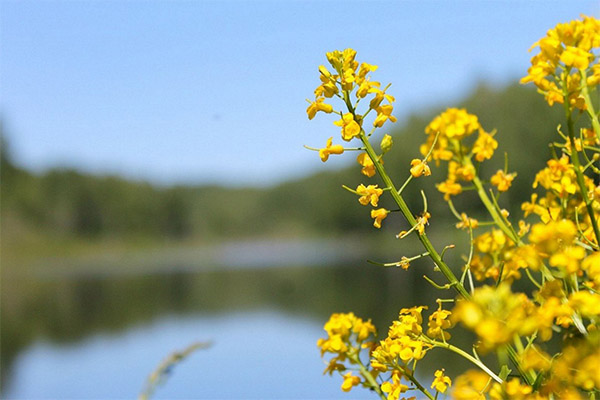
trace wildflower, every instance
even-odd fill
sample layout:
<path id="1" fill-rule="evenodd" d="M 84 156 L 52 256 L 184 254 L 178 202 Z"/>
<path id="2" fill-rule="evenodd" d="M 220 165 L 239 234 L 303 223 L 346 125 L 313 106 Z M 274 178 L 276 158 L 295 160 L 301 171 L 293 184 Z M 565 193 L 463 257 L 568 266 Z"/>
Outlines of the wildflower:
<path id="1" fill-rule="evenodd" d="M 394 102 L 395 98 L 392 96 L 385 93 L 385 91 L 380 90 L 376 88 L 371 88 L 371 92 L 375 93 L 375 95 L 372 100 L 371 100 L 369 105 L 370 109 L 376 110 L 384 100 L 387 100 L 390 104 Z"/>
<path id="2" fill-rule="evenodd" d="M 319 70 L 321 74 L 320 79 L 322 83 L 320 86 L 315 89 L 315 96 L 319 97 L 323 96 L 327 98 L 331 98 L 332 97 L 339 92 L 337 85 L 337 75 L 332 75 L 324 65 L 319 66 Z"/>
<path id="3" fill-rule="evenodd" d="M 349 141 L 353 138 L 359 136 L 361 129 L 360 125 L 356 122 L 352 113 L 345 113 L 342 118 L 342 119 L 334 122 L 334 125 L 342 127 L 342 137 L 345 141 Z"/>
<path id="4" fill-rule="evenodd" d="M 332 105 L 324 103 L 324 98 L 320 97 L 321 98 L 317 98 L 314 102 L 310 102 L 310 104 L 308 108 L 307 107 L 307 112 L 309 120 L 312 120 L 315 116 L 318 111 L 321 111 L 326 113 L 330 113 L 334 110 L 333 109 Z"/>
<path id="5" fill-rule="evenodd" d="M 472 299 L 459 301 L 453 311 L 452 316 L 452 321 L 461 321 L 463 325 L 472 330 L 477 334 L 481 342 L 481 350 L 488 351 L 513 340 L 515 334 L 523 335 L 533 333 L 538 326 L 532 316 L 534 312 L 531 301 L 523 294 L 516 294 L 512 293 L 508 284 L 503 283 L 496 288 L 485 286 L 475 289 Z"/>
<path id="6" fill-rule="evenodd" d="M 378 185 L 369 185 L 365 187 L 362 183 L 356 188 L 356 192 L 361 196 L 358 201 L 363 205 L 371 204 L 374 208 L 378 205 L 379 197 L 382 195 L 383 191 L 382 189 L 378 188 Z"/>
<path id="7" fill-rule="evenodd" d="M 517 173 L 506 174 L 503 170 L 498 170 L 491 178 L 490 182 L 497 187 L 500 192 L 507 191 L 510 187 Z"/>
<path id="8" fill-rule="evenodd" d="M 461 216 L 461 222 L 460 222 L 456 224 L 456 228 L 461 229 L 465 229 L 469 228 L 473 229 L 477 228 L 479 223 L 476 219 L 468 217 L 465 213 L 461 213 L 460 218 Z"/>
<path id="9" fill-rule="evenodd" d="M 461 193 L 462 191 L 462 186 L 453 180 L 448 179 L 446 181 L 436 185 L 437 189 L 441 192 L 444 193 L 444 200 L 449 200 L 452 195 L 456 195 Z"/>
<path id="10" fill-rule="evenodd" d="M 410 266 L 410 259 L 404 256 L 403 255 L 401 259 L 397 264 L 397 265 L 407 271 Z"/>
<path id="11" fill-rule="evenodd" d="M 444 331 L 444 329 L 448 329 L 452 328 L 454 324 L 449 318 L 451 316 L 451 312 L 447 310 L 443 310 L 441 307 L 441 303 L 439 303 L 439 308 L 434 312 L 430 315 L 428 325 L 427 336 L 434 338 L 439 338 L 445 340 L 449 340 L 451 337 L 450 333 Z"/>
<path id="12" fill-rule="evenodd" d="M 376 127 L 382 127 L 383 125 L 388 119 L 392 122 L 397 122 L 397 119 L 391 114 L 393 110 L 393 105 L 382 105 L 376 108 L 377 116 L 372 124 Z"/>
<path id="13" fill-rule="evenodd" d="M 391 136 L 387 134 L 385 134 L 380 144 L 380 147 L 383 154 L 387 153 L 391 148 L 393 144 L 393 140 Z"/>
<path id="14" fill-rule="evenodd" d="M 521 384 L 518 378 L 513 378 L 501 384 L 494 383 L 490 391 L 490 399 L 495 400 L 502 400 L 506 399 L 523 400 L 530 399 L 529 395 L 532 393 L 533 389 L 531 386 L 525 384 Z"/>
<path id="15" fill-rule="evenodd" d="M 586 255 L 585 249 L 579 246 L 564 246 L 563 248 L 556 252 L 551 255 L 549 262 L 551 266 L 560 267 L 564 268 L 567 273 L 574 273 L 578 271 L 580 262 Z"/>
<path id="16" fill-rule="evenodd" d="M 352 372 L 348 372 L 348 373 L 344 375 L 344 380 L 341 386 L 341 389 L 345 392 L 349 392 L 352 388 L 352 387 L 356 386 L 361 383 L 360 377 L 359 377 L 352 375 Z"/>
<path id="17" fill-rule="evenodd" d="M 593 55 L 583 49 L 571 46 L 569 46 L 561 53 L 560 59 L 566 66 L 570 66 L 576 68 L 580 70 L 585 70 L 588 68 L 590 60 L 593 59 Z"/>
<path id="18" fill-rule="evenodd" d="M 328 160 L 330 154 L 341 154 L 345 151 L 344 150 L 343 146 L 339 145 L 332 145 L 332 141 L 333 137 L 331 137 L 327 140 L 326 147 L 319 150 L 319 155 L 322 161 L 325 162 Z"/>
<path id="19" fill-rule="evenodd" d="M 361 153 L 357 158 L 357 162 L 363 167 L 361 171 L 365 176 L 371 177 L 375 175 L 376 171 L 375 166 L 373 162 L 367 153 Z M 381 163 L 384 160 L 380 160 Z"/>
<path id="20" fill-rule="evenodd" d="M 583 315 L 592 318 L 597 318 L 600 314 L 600 295 L 598 294 L 587 291 L 581 291 L 573 293 L 569 296 L 569 306 L 578 311 Z"/>
<path id="21" fill-rule="evenodd" d="M 473 146 L 472 150 L 475 155 L 475 159 L 480 162 L 491 158 L 495 150 L 498 146 L 498 142 L 493 138 L 493 136 L 483 131 L 483 129 L 480 129 L 478 137 Z"/>
<path id="22" fill-rule="evenodd" d="M 444 375 L 444 369 L 440 370 L 437 370 L 434 375 L 435 377 L 431 385 L 431 388 L 441 393 L 445 393 L 448 387 L 451 386 L 451 379 L 448 377 Z"/>
<path id="23" fill-rule="evenodd" d="M 460 140 L 472 134 L 476 130 L 480 128 L 477 116 L 468 113 L 465 109 L 449 108 L 437 117 L 427 126 L 425 130 L 427 134 L 435 136 L 438 132 L 442 135 L 450 139 L 456 139 Z"/>
<path id="24" fill-rule="evenodd" d="M 420 235 L 424 235 L 425 226 L 428 225 L 428 221 L 431 216 L 432 215 L 428 212 L 424 212 L 421 216 L 417 217 L 416 229 L 419 233 Z"/>
<path id="25" fill-rule="evenodd" d="M 485 400 L 485 394 L 489 388 L 490 377 L 485 372 L 477 370 L 469 370 L 456 378 L 455 381 L 454 388 L 451 395 L 452 398 L 458 400 Z"/>
<path id="26" fill-rule="evenodd" d="M 429 176 L 431 175 L 431 171 L 427 163 L 420 159 L 414 159 L 411 161 L 411 165 L 410 172 L 413 177 L 419 177 L 422 175 Z"/>
<path id="27" fill-rule="evenodd" d="M 374 220 L 373 226 L 377 228 L 381 228 L 381 224 L 382 220 L 386 218 L 389 212 L 390 211 L 383 208 L 380 208 L 378 209 L 371 210 L 371 216 Z"/>
<path id="28" fill-rule="evenodd" d="M 392 382 L 387 381 L 382 384 L 381 387 L 382 392 L 387 393 L 387 400 L 398 400 L 400 395 L 408 390 L 409 388 L 408 386 L 401 383 L 401 376 L 398 370 L 394 370 L 392 377 Z"/>

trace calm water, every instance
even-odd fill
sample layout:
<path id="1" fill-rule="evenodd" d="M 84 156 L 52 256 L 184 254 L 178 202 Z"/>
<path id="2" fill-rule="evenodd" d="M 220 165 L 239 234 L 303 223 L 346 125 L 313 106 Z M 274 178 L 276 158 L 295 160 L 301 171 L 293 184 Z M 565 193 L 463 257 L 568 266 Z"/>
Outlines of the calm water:
<path id="1" fill-rule="evenodd" d="M 386 270 L 370 265 L 361 258 L 341 265 L 279 266 L 258 267 L 229 260 L 237 268 L 208 268 L 200 272 L 193 268 L 170 266 L 150 275 L 132 274 L 57 274 L 55 278 L 30 276 L 10 284 L 19 286 L 19 295 L 11 299 L 9 312 L 2 313 L 2 398 L 135 398 L 142 388 L 149 373 L 170 353 L 198 341 L 212 341 L 208 349 L 198 350 L 176 366 L 168 380 L 157 389 L 153 398 L 370 398 L 368 392 L 358 388 L 349 394 L 340 392 L 341 378 L 322 376 L 324 366 L 316 346 L 317 339 L 323 335 L 322 325 L 331 313 L 353 311 L 358 315 L 372 318 L 383 332 L 401 307 L 422 303 L 433 304 L 434 295 L 424 289 L 417 263 L 414 271 Z"/>

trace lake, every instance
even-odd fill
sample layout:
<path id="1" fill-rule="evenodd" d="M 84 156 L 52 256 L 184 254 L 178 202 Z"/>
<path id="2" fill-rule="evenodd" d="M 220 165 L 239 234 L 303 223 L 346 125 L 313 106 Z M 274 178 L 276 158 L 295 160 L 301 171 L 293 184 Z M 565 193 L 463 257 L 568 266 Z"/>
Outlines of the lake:
<path id="1" fill-rule="evenodd" d="M 340 391 L 341 377 L 322 376 L 324 366 L 315 343 L 324 333 L 322 326 L 331 313 L 353 311 L 359 316 L 372 319 L 383 334 L 401 307 L 423 303 L 433 305 L 435 296 L 422 280 L 419 263 L 409 270 L 385 269 L 366 263 L 367 248 L 355 242 L 266 242 L 236 242 L 221 248 L 212 247 L 212 258 L 195 253 L 193 261 L 156 255 L 152 261 L 140 259 L 148 268 L 136 268 L 134 263 L 118 268 L 118 259 L 106 263 L 103 269 L 97 261 L 83 268 L 73 268 L 68 260 L 57 263 L 50 273 L 47 267 L 10 283 L 19 288 L 2 313 L 2 397 L 7 399 L 62 398 L 87 398 L 91 399 L 134 398 L 140 393 L 149 374 L 170 354 L 196 342 L 211 342 L 210 347 L 196 351 L 174 367 L 169 377 L 154 393 L 154 398 L 369 398 L 371 394 L 360 387 L 347 394 Z M 183 251 L 175 253 L 182 258 Z"/>

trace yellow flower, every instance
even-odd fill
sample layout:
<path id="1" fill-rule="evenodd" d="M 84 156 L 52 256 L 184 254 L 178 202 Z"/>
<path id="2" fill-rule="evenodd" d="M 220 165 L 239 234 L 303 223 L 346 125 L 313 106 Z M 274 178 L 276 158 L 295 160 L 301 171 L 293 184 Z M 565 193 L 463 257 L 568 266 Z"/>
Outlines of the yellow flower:
<path id="1" fill-rule="evenodd" d="M 427 163 L 420 159 L 414 159 L 411 161 L 411 165 L 410 172 L 413 177 L 419 177 L 422 175 L 429 176 L 431 175 L 431 171 Z"/>
<path id="2" fill-rule="evenodd" d="M 398 400 L 400 395 L 408 390 L 409 388 L 408 386 L 401 383 L 401 377 L 400 373 L 395 369 L 392 375 L 392 382 L 387 381 L 382 384 L 381 387 L 382 392 L 387 393 L 387 400 Z"/>
<path id="3" fill-rule="evenodd" d="M 342 127 L 342 137 L 345 141 L 349 141 L 353 138 L 358 136 L 360 134 L 361 128 L 359 124 L 355 121 L 352 113 L 347 113 L 343 115 L 342 119 L 334 122 L 334 125 Z"/>
<path id="4" fill-rule="evenodd" d="M 498 146 L 498 142 L 489 134 L 480 129 L 478 137 L 473 146 L 472 150 L 475 155 L 475 159 L 480 162 L 491 158 L 495 150 Z"/>
<path id="5" fill-rule="evenodd" d="M 587 291 L 581 291 L 573 293 L 569 296 L 569 306 L 578 311 L 583 315 L 590 318 L 597 318 L 600 314 L 600 295 L 598 294 Z"/>
<path id="6" fill-rule="evenodd" d="M 377 229 L 381 228 L 381 224 L 382 220 L 386 218 L 389 212 L 389 210 L 382 208 L 377 209 L 371 210 L 371 218 L 375 219 L 373 224 Z"/>
<path id="7" fill-rule="evenodd" d="M 387 94 L 383 91 L 377 88 L 372 87 L 370 90 L 371 93 L 375 93 L 375 97 L 371 100 L 369 105 L 370 109 L 376 110 L 380 105 L 384 99 L 388 101 L 389 103 L 393 103 L 396 99 L 392 96 Z"/>
<path id="8" fill-rule="evenodd" d="M 435 136 L 438 132 L 442 135 L 450 139 L 456 139 L 460 140 L 470 135 L 476 130 L 480 129 L 480 125 L 477 116 L 468 113 L 465 109 L 449 108 L 437 117 L 426 127 L 425 131 L 427 134 Z"/>
<path id="9" fill-rule="evenodd" d="M 453 391 L 452 390 L 451 398 L 458 400 L 485 400 L 486 398 L 485 393 L 489 390 L 489 386 L 490 379 L 489 375 L 482 371 L 478 370 L 469 370 L 456 378 Z"/>
<path id="10" fill-rule="evenodd" d="M 530 399 L 529 395 L 532 393 L 533 389 L 531 386 L 525 384 L 521 384 L 518 378 L 513 378 L 504 382 L 502 385 L 498 383 L 494 383 L 490 391 L 490 399 L 495 400 L 513 399 L 516 400 L 525 400 Z"/>
<path id="11" fill-rule="evenodd" d="M 387 153 L 391 148 L 393 144 L 393 140 L 391 136 L 387 134 L 385 134 L 381 141 L 380 146 L 381 149 L 383 154 Z"/>
<path id="12" fill-rule="evenodd" d="M 474 229 L 478 227 L 478 222 L 476 219 L 468 217 L 465 213 L 461 213 L 460 218 L 461 216 L 461 222 L 460 222 L 456 224 L 456 228 L 461 229 L 465 229 L 470 228 Z"/>
<path id="13" fill-rule="evenodd" d="M 363 205 L 371 204 L 375 208 L 378 204 L 379 198 L 384 191 L 377 186 L 379 185 L 369 185 L 365 187 L 362 183 L 356 188 L 356 192 L 361 196 L 358 201 Z"/>
<path id="14" fill-rule="evenodd" d="M 383 125 L 388 119 L 392 122 L 396 122 L 398 120 L 391 114 L 393 110 L 393 105 L 382 105 L 376 108 L 377 116 L 372 124 L 376 127 L 382 127 Z"/>
<path id="15" fill-rule="evenodd" d="M 322 161 L 325 162 L 328 160 L 330 154 L 341 154 L 345 151 L 344 150 L 343 146 L 339 145 L 332 145 L 332 141 L 333 137 L 331 137 L 327 140 L 326 147 L 319 150 L 319 155 Z"/>
<path id="16" fill-rule="evenodd" d="M 448 377 L 444 375 L 444 369 L 440 370 L 437 370 L 434 375 L 435 375 L 435 380 L 434 378 L 432 385 L 431 383 L 431 388 L 441 393 L 445 393 L 448 387 L 451 386 L 451 379 Z"/>
<path id="17" fill-rule="evenodd" d="M 462 186 L 453 180 L 448 179 L 446 181 L 436 185 L 437 189 L 442 193 L 444 193 L 444 198 L 445 200 L 449 200 L 451 196 L 459 194 L 462 192 Z"/>
<path id="18" fill-rule="evenodd" d="M 315 116 L 318 111 L 321 111 L 326 113 L 330 113 L 334 110 L 333 109 L 332 105 L 324 103 L 323 104 L 324 98 L 320 97 L 321 98 L 317 98 L 315 102 L 311 102 L 308 108 L 307 107 L 307 112 L 309 120 L 312 120 Z"/>
<path id="19" fill-rule="evenodd" d="M 441 307 L 441 302 L 438 309 L 430 315 L 428 325 L 427 335 L 432 338 L 436 339 L 437 338 L 445 340 L 449 340 L 451 337 L 450 333 L 444 331 L 444 329 L 448 329 L 452 328 L 454 324 L 449 318 L 451 316 L 451 312 L 447 310 L 443 310 Z"/>
<path id="20" fill-rule="evenodd" d="M 421 215 L 422 216 L 417 217 L 416 229 L 419 233 L 419 234 L 423 235 L 425 228 L 426 225 L 428 225 L 428 221 L 431 216 L 430 212 L 426 212 Z"/>
<path id="21" fill-rule="evenodd" d="M 574 273 L 578 271 L 580 262 L 586 255 L 585 249 L 579 246 L 566 246 L 559 251 L 552 254 L 550 258 L 549 262 L 551 266 L 560 267 L 564 268 L 567 273 Z"/>
<path id="22" fill-rule="evenodd" d="M 570 66 L 576 68 L 580 70 L 584 70 L 588 68 L 590 60 L 593 59 L 594 56 L 587 51 L 581 49 L 573 46 L 569 46 L 561 53 L 560 59 L 566 66 Z"/>
<path id="23" fill-rule="evenodd" d="M 345 392 L 349 392 L 352 388 L 352 387 L 356 386 L 361 383 L 360 377 L 359 377 L 352 375 L 352 372 L 348 372 L 348 373 L 344 375 L 344 380 L 341 386 L 341 389 Z"/>
<path id="24" fill-rule="evenodd" d="M 357 158 L 357 162 L 363 167 L 361 171 L 365 176 L 371 177 L 375 175 L 376 171 L 373 162 L 367 153 L 361 153 Z M 379 161 L 383 163 L 383 159 Z"/>
<path id="25" fill-rule="evenodd" d="M 510 187 L 517 173 L 506 174 L 503 170 L 498 170 L 495 175 L 492 176 L 490 181 L 493 185 L 497 187 L 500 192 L 507 191 Z"/>

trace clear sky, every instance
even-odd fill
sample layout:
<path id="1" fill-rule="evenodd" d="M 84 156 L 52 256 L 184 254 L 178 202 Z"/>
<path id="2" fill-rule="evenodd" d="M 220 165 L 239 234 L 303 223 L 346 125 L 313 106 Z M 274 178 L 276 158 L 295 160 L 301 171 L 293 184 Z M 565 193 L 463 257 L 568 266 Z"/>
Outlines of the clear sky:
<path id="1" fill-rule="evenodd" d="M 357 60 L 379 65 L 373 79 L 392 83 L 390 93 L 396 96 L 395 113 L 400 117 L 428 105 L 451 106 L 482 79 L 503 85 L 525 75 L 531 54 L 526 50 L 556 23 L 578 18 L 581 13 L 599 16 L 599 1 L 388 1 L 73 1 L 0 1 L 0 112 L 11 151 L 18 164 L 39 172 L 51 166 L 68 166 L 99 174 L 113 173 L 163 184 L 216 182 L 231 185 L 267 185 L 324 168 L 317 155 L 301 147 L 305 144 L 321 148 L 327 138 L 338 134 L 332 116 L 321 115 L 309 123 L 304 110 L 319 80 L 317 66 L 326 63 L 325 52 L 350 47 L 358 51 Z M 336 167 L 347 163 L 339 159 L 330 160 Z"/>

